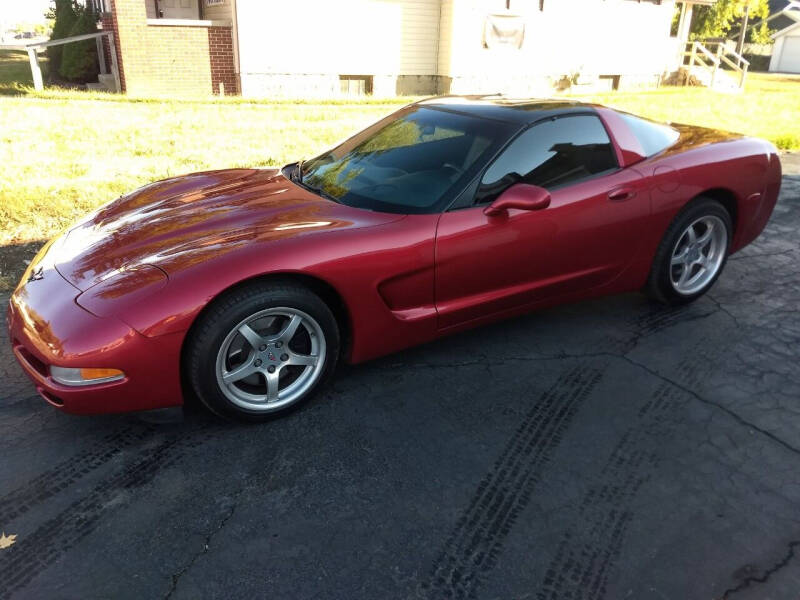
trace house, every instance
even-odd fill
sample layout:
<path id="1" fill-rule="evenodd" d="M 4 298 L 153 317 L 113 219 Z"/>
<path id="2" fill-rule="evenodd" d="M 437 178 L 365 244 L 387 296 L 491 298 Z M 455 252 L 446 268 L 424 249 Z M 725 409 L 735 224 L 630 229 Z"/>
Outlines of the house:
<path id="1" fill-rule="evenodd" d="M 286 3 L 275 0 L 93 0 L 103 12 L 103 27 L 114 31 L 123 88 L 130 93 L 240 93 L 246 96 L 324 96 L 371 93 L 376 95 L 498 92 L 530 94 L 545 93 L 560 85 L 585 83 L 613 89 L 659 85 L 663 77 L 676 69 L 688 35 L 688 17 L 694 4 L 711 4 L 713 0 L 295 0 Z M 672 20 L 678 9 L 682 18 L 677 37 L 670 36 Z"/>
<path id="2" fill-rule="evenodd" d="M 779 32 L 797 22 L 800 9 L 800 1 L 796 0 L 768 0 L 769 10 L 769 14 L 766 20 L 770 29 L 775 32 Z M 752 24 L 755 26 L 760 25 L 760 20 Z"/>
<path id="3" fill-rule="evenodd" d="M 774 41 L 769 67 L 769 71 L 800 73 L 800 1 L 787 1 L 779 12 L 773 13 L 774 19 L 770 20 L 770 27 L 778 30 L 771 36 Z"/>

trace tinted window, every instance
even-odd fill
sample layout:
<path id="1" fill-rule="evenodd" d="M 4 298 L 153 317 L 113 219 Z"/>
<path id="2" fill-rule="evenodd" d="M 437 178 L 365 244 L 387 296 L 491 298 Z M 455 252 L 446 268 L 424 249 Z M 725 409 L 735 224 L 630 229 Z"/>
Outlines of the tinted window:
<path id="1" fill-rule="evenodd" d="M 512 133 L 508 127 L 487 120 L 416 106 L 405 109 L 367 129 L 330 151 L 303 164 L 302 184 L 336 201 L 347 205 L 388 212 L 421 213 L 437 211 L 472 177 L 476 175 L 488 159 Z"/>
<path id="2" fill-rule="evenodd" d="M 478 201 L 489 201 L 513 183 L 522 182 L 549 188 L 556 187 L 617 168 L 615 153 L 609 138 L 599 118 L 592 116 L 571 116 L 543 122 L 525 131 L 511 143 L 487 170 L 482 178 L 478 193 Z"/>
<path id="3" fill-rule="evenodd" d="M 658 153 L 670 146 L 679 138 L 679 132 L 669 126 L 651 121 L 626 113 L 618 113 L 626 123 L 640 143 L 645 153 L 648 157 Z"/>

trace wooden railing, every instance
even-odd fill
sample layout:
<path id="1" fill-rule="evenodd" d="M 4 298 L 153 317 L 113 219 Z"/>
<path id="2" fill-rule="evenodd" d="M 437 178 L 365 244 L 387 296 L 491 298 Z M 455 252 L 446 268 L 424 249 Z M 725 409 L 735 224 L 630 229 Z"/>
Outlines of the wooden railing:
<path id="1" fill-rule="evenodd" d="M 34 42 L 29 44 L 13 45 L 1 45 L 0 49 L 24 50 L 28 53 L 35 89 L 40 91 L 44 88 L 41 68 L 38 59 L 38 50 L 51 46 L 60 45 L 92 39 L 96 40 L 99 64 L 101 74 L 113 74 L 117 92 L 121 91 L 121 85 L 113 31 L 102 31 L 97 33 L 75 36 L 44 42 Z M 110 60 L 111 64 L 107 68 L 102 39 L 105 35 L 108 39 Z"/>
<path id="2" fill-rule="evenodd" d="M 750 63 L 743 56 L 732 50 L 723 42 L 708 42 L 704 44 L 698 41 L 694 41 L 687 44 L 691 48 L 682 53 L 681 57 L 689 57 L 688 67 L 687 73 L 683 83 L 687 86 L 692 67 L 697 66 L 704 68 L 710 73 L 710 87 L 714 86 L 719 71 L 723 63 L 738 75 L 738 85 L 739 89 L 743 88 Z M 717 46 L 713 53 L 707 46 Z"/>

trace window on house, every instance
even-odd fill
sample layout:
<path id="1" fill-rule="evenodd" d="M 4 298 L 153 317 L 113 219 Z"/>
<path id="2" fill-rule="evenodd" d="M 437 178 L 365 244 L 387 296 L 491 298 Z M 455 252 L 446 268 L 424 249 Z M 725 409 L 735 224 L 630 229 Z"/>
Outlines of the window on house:
<path id="1" fill-rule="evenodd" d="M 479 203 L 491 201 L 511 185 L 520 182 L 550 188 L 561 186 L 596 175 L 615 170 L 618 166 L 613 148 L 607 133 L 599 118 L 590 115 L 558 118 L 535 125 L 518 136 L 502 153 L 484 173 L 476 198 Z"/>
<path id="2" fill-rule="evenodd" d="M 86 6 L 92 9 L 96 14 L 100 14 L 108 11 L 107 4 L 107 0 L 87 0 Z"/>
<path id="3" fill-rule="evenodd" d="M 153 19 L 157 18 L 174 19 L 186 19 L 195 20 L 201 18 L 200 5 L 200 0 L 144 0 L 146 4 L 147 18 Z"/>
<path id="4" fill-rule="evenodd" d="M 359 96 L 372 94 L 373 88 L 373 76 L 369 75 L 340 75 L 340 90 L 342 94 Z"/>

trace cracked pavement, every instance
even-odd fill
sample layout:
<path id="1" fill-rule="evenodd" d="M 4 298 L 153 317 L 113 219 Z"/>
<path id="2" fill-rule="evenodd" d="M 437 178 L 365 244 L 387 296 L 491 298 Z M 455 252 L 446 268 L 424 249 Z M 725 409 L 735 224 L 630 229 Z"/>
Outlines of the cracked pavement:
<path id="1" fill-rule="evenodd" d="M 692 306 L 665 309 L 635 294 L 559 307 L 472 331 L 359 366 L 342 368 L 329 389 L 293 415 L 261 426 L 232 425 L 189 407 L 182 423 L 150 425 L 133 416 L 77 417 L 62 414 L 42 402 L 14 362 L 4 335 L 0 354 L 0 530 L 17 535 L 15 545 L 0 551 L 0 598 L 376 598 L 771 599 L 797 598 L 800 587 L 800 438 L 800 160 L 790 156 L 779 203 L 764 235 L 731 259 L 713 290 Z"/>

